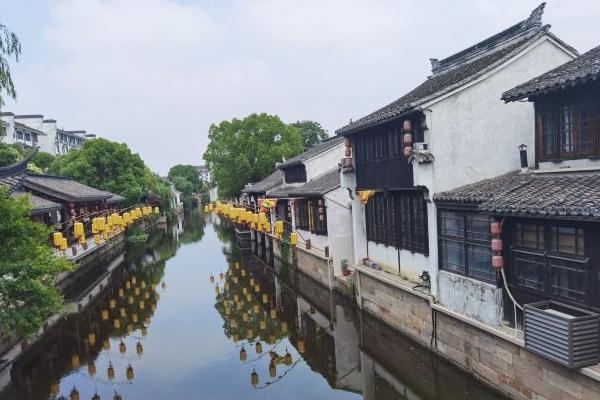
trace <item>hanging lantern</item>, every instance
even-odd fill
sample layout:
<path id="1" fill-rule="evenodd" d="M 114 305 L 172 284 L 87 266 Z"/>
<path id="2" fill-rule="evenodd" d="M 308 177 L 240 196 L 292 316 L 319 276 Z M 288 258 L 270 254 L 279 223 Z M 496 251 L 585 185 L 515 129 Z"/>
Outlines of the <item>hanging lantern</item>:
<path id="1" fill-rule="evenodd" d="M 258 304 L 254 304 L 253 307 L 253 312 L 256 314 L 258 314 L 260 310 L 260 308 Z"/>
<path id="2" fill-rule="evenodd" d="M 78 354 L 73 354 L 71 357 L 71 367 L 74 368 L 79 368 L 80 364 L 80 359 Z"/>
<path id="3" fill-rule="evenodd" d="M 147 329 L 146 327 L 142 327 L 141 332 L 143 337 L 147 336 Z"/>
<path id="4" fill-rule="evenodd" d="M 259 378 L 258 375 L 254 369 L 253 372 L 251 374 L 251 383 L 253 387 L 255 387 L 257 386 L 259 382 Z"/>
<path id="5" fill-rule="evenodd" d="M 229 290 L 230 289 L 230 285 L 229 282 L 226 282 L 225 285 L 225 290 Z"/>
<path id="6" fill-rule="evenodd" d="M 249 290 L 245 287 L 243 287 L 242 290 L 243 295 L 247 295 L 248 291 Z"/>
<path id="7" fill-rule="evenodd" d="M 236 269 L 240 269 L 240 265 L 239 262 L 235 262 L 235 267 Z"/>
<path id="8" fill-rule="evenodd" d="M 110 299 L 109 302 L 109 307 L 110 309 L 114 309 L 116 306 L 116 300 L 112 299 Z"/>
<path id="9" fill-rule="evenodd" d="M 144 355 L 143 354 L 143 346 L 140 340 L 139 342 L 139 339 L 136 345 L 136 352 L 138 356 Z"/>
<path id="10" fill-rule="evenodd" d="M 254 333 L 252 328 L 248 328 L 246 337 L 249 339 L 255 338 L 254 337 Z"/>
<path id="11" fill-rule="evenodd" d="M 132 276 L 131 278 L 131 282 L 134 286 L 137 282 L 137 278 L 134 276 Z"/>
<path id="12" fill-rule="evenodd" d="M 262 300 L 264 304 L 267 304 L 269 300 L 269 298 L 268 294 L 264 293 L 262 296 Z"/>
<path id="13" fill-rule="evenodd" d="M 139 322 L 138 321 L 138 315 L 134 313 L 131 317 L 132 317 L 132 321 L 135 323 Z"/>
<path id="14" fill-rule="evenodd" d="M 126 288 L 128 291 L 131 287 L 131 283 L 128 279 L 128 281 L 126 281 Z"/>
<path id="15" fill-rule="evenodd" d="M 224 280 L 224 274 L 221 272 L 219 276 L 219 278 L 221 281 Z"/>
<path id="16" fill-rule="evenodd" d="M 218 284 L 215 286 L 215 293 L 218 294 L 220 293 L 220 288 Z"/>
<path id="17" fill-rule="evenodd" d="M 254 287 L 254 289 L 255 293 L 259 293 L 260 291 L 260 285 L 258 284 L 257 283 Z"/>
<path id="18" fill-rule="evenodd" d="M 500 236 L 502 233 L 502 224 L 499 222 L 492 222 L 490 225 L 490 230 L 492 235 L 495 236 Z"/>
<path id="19" fill-rule="evenodd" d="M 255 280 L 254 278 L 250 278 L 250 285 L 253 286 L 255 285 Z"/>
<path id="20" fill-rule="evenodd" d="M 125 343 L 121 340 L 119 347 L 119 352 L 122 354 L 126 353 L 127 348 Z"/>
<path id="21" fill-rule="evenodd" d="M 262 344 L 261 342 L 257 342 L 255 346 L 255 350 L 257 354 L 261 354 L 263 349 L 262 348 Z"/>
<path id="22" fill-rule="evenodd" d="M 267 324 L 266 320 L 261 320 L 260 323 L 260 329 L 262 330 L 266 330 L 267 328 Z"/>
<path id="23" fill-rule="evenodd" d="M 501 252 L 503 249 L 503 240 L 501 239 L 495 238 L 491 240 L 491 245 L 492 251 L 499 252 Z"/>
<path id="24" fill-rule="evenodd" d="M 247 353 L 244 347 L 243 345 L 239 353 L 240 361 L 246 361 L 247 357 Z"/>
<path id="25" fill-rule="evenodd" d="M 94 332 L 88 334 L 88 341 L 92 346 L 95 345 L 96 341 L 96 336 Z"/>
<path id="26" fill-rule="evenodd" d="M 134 328 L 132 324 L 128 324 L 126 328 L 128 333 L 129 333 L 129 334 L 133 332 Z"/>
<path id="27" fill-rule="evenodd" d="M 120 309 L 120 316 L 124 318 L 126 317 L 126 309 L 122 307 Z"/>
<path id="28" fill-rule="evenodd" d="M 275 309 L 274 307 L 270 309 L 270 317 L 273 319 L 277 318 L 277 312 L 276 307 Z"/>
<path id="29" fill-rule="evenodd" d="M 210 281 L 210 283 L 214 283 L 215 279 L 213 275 L 211 274 L 209 279 Z"/>
<path id="30" fill-rule="evenodd" d="M 50 394 L 54 396 L 58 396 L 60 393 L 60 387 L 59 383 L 55 382 L 53 382 L 50 387 Z"/>
<path id="31" fill-rule="evenodd" d="M 230 315 L 231 313 L 231 308 L 228 306 L 226 306 L 225 309 L 225 315 Z"/>
<path id="32" fill-rule="evenodd" d="M 88 369 L 88 373 L 90 376 L 94 376 L 96 373 L 96 367 L 94 362 L 93 361 L 89 361 L 87 365 Z"/>
<path id="33" fill-rule="evenodd" d="M 237 325 L 237 320 L 233 319 L 229 322 L 230 327 L 235 329 L 236 327 L 237 329 L 238 323 Z"/>
<path id="34" fill-rule="evenodd" d="M 244 277 L 246 276 L 246 272 L 243 268 L 241 271 L 241 276 Z"/>
<path id="35" fill-rule="evenodd" d="M 150 292 L 145 292 L 144 297 L 145 299 L 149 299 L 150 297 Z"/>
<path id="36" fill-rule="evenodd" d="M 106 338 L 103 342 L 103 349 L 108 351 L 110 348 L 110 341 L 107 339 Z"/>
<path id="37" fill-rule="evenodd" d="M 248 302 L 252 301 L 252 297 L 251 293 L 247 293 L 246 298 L 246 299 Z"/>
<path id="38" fill-rule="evenodd" d="M 271 361 L 269 365 L 269 373 L 271 378 L 275 378 L 277 373 L 276 372 L 276 367 L 275 363 Z"/>
<path id="39" fill-rule="evenodd" d="M 134 291 L 135 296 L 139 296 L 140 294 L 140 288 L 136 287 Z"/>
<path id="40" fill-rule="evenodd" d="M 270 335 L 268 341 L 268 342 L 270 345 L 274 345 L 276 341 L 276 339 L 275 335 Z"/>
<path id="41" fill-rule="evenodd" d="M 501 270 L 504 266 L 504 257 L 501 255 L 496 255 L 492 256 L 492 266 L 497 270 Z"/>
<path id="42" fill-rule="evenodd" d="M 124 296 L 124 290 L 121 288 L 118 289 L 118 294 L 120 298 L 123 298 Z"/>
<path id="43" fill-rule="evenodd" d="M 132 366 L 130 365 L 132 364 L 128 364 L 128 366 L 126 370 L 126 374 L 127 380 L 132 380 L 134 377 L 134 371 Z"/>
<path id="44" fill-rule="evenodd" d="M 286 353 L 284 357 L 284 362 L 283 360 L 284 365 L 289 366 L 291 365 L 293 361 L 292 358 L 291 354 L 286 350 Z"/>
<path id="45" fill-rule="evenodd" d="M 242 318 L 243 322 L 247 322 L 248 320 L 248 316 L 245 312 L 242 314 Z"/>
<path id="46" fill-rule="evenodd" d="M 287 332 L 288 326 L 287 327 L 287 323 L 286 321 L 282 321 L 281 326 L 281 331 L 283 332 Z"/>
<path id="47" fill-rule="evenodd" d="M 238 294 L 234 294 L 234 302 L 237 302 L 235 303 L 239 302 L 239 296 Z"/>
<path id="48" fill-rule="evenodd" d="M 141 288 L 144 289 L 146 288 L 146 283 L 147 282 L 143 281 L 141 283 Z"/>
<path id="49" fill-rule="evenodd" d="M 116 319 L 113 321 L 113 325 L 115 329 L 120 329 L 121 325 L 120 320 L 118 319 Z"/>
<path id="50" fill-rule="evenodd" d="M 297 342 L 297 347 L 298 351 L 300 354 L 304 354 L 305 352 L 305 343 L 303 339 L 298 339 Z"/>
<path id="51" fill-rule="evenodd" d="M 128 299 L 128 303 L 131 305 L 135 304 L 134 303 L 134 298 L 133 296 L 129 296 Z"/>
<path id="52" fill-rule="evenodd" d="M 236 308 L 237 310 L 241 310 L 242 306 L 242 302 L 240 301 L 236 303 Z"/>
<path id="53" fill-rule="evenodd" d="M 145 308 L 145 304 L 143 300 L 139 302 L 139 309 L 144 310 Z"/>
<path id="54" fill-rule="evenodd" d="M 78 391 L 74 385 L 70 393 L 69 398 L 71 400 L 80 400 L 80 396 Z"/>
<path id="55" fill-rule="evenodd" d="M 106 320 L 105 321 L 109 319 L 109 314 L 108 310 L 102 310 L 101 313 L 102 320 Z"/>
<path id="56" fill-rule="evenodd" d="M 109 380 L 110 380 L 114 379 L 115 373 L 114 366 L 113 368 L 112 362 L 109 361 L 108 367 L 107 370 L 107 375 Z"/>

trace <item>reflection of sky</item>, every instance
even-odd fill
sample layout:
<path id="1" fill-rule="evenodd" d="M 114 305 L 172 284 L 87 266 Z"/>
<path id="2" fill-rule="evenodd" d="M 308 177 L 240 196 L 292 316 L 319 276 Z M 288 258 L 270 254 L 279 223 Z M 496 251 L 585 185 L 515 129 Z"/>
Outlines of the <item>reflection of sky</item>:
<path id="1" fill-rule="evenodd" d="M 224 335 L 222 318 L 214 307 L 215 301 L 214 286 L 208 281 L 211 273 L 218 279 L 219 272 L 227 270 L 227 264 L 221 249 L 222 244 L 218 239 L 211 225 L 207 225 L 205 236 L 201 242 L 180 247 L 176 255 L 166 263 L 164 282 L 168 285 L 165 290 L 158 289 L 161 295 L 156 311 L 148 328 L 148 335 L 143 342 L 144 354 L 142 358 L 135 357 L 135 339 L 126 338 L 128 359 L 118 355 L 118 340 L 111 340 L 111 355 L 116 374 L 116 381 L 123 382 L 128 361 L 134 366 L 135 378 L 131 384 L 114 384 L 125 400 L 172 399 L 321 399 L 361 398 L 354 394 L 331 389 L 325 379 L 301 362 L 279 382 L 261 390 L 254 390 L 250 383 L 250 374 L 255 366 L 262 385 L 269 376 L 267 356 L 253 364 L 252 360 L 256 358 L 253 348 L 247 347 L 249 361 L 243 364 L 239 361 L 239 349 Z M 87 378 L 87 366 L 82 364 L 80 371 L 65 378 L 61 384 L 61 393 L 66 394 L 75 383 L 83 400 L 91 398 L 96 386 L 102 399 L 112 398 L 113 392 L 110 385 L 105 382 L 108 359 L 106 352 L 101 352 L 96 362 L 97 381 Z M 280 354 L 285 353 L 287 340 L 277 346 Z M 288 345 L 295 361 L 299 357 L 292 346 Z M 272 347 L 263 342 L 263 355 Z M 279 376 L 287 367 L 280 365 L 277 372 Z"/>

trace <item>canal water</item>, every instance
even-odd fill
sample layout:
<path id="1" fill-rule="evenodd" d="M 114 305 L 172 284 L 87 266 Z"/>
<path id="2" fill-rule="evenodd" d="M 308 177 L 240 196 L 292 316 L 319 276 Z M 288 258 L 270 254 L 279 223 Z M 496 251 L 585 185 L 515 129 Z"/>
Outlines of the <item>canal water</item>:
<path id="1" fill-rule="evenodd" d="M 67 316 L 47 331 L 42 339 L 32 344 L 15 363 L 12 370 L 13 386 L 0 400 L 95 399 L 148 400 L 153 399 L 377 399 L 493 400 L 503 398 L 372 317 L 360 313 L 349 303 L 298 272 L 293 266 L 281 265 L 262 249 L 242 250 L 234 246 L 234 232 L 221 226 L 215 217 L 192 213 L 173 224 L 152 233 L 147 243 L 128 245 L 123 261 L 111 271 L 100 269 L 96 280 L 90 283 L 102 292 L 88 306 Z M 68 301 L 80 301 L 92 288 L 68 292 Z"/>

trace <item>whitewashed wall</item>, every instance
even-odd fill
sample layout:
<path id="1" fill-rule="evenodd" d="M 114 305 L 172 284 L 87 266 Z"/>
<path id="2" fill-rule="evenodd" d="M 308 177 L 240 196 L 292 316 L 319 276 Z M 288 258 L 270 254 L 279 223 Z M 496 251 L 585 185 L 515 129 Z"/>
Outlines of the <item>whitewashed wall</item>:
<path id="1" fill-rule="evenodd" d="M 305 161 L 304 162 L 306 168 L 307 182 L 329 171 L 339 164 L 344 155 L 344 151 L 345 147 L 343 141 L 339 145 Z"/>

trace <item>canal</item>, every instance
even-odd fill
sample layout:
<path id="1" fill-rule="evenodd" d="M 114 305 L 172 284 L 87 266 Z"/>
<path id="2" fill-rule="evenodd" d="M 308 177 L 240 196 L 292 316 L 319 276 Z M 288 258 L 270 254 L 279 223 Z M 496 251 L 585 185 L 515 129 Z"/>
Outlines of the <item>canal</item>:
<path id="1" fill-rule="evenodd" d="M 72 312 L 47 331 L 41 339 L 30 345 L 12 367 L 13 385 L 0 400 L 77 399 L 121 399 L 126 400 L 173 399 L 381 399 L 491 400 L 503 398 L 372 317 L 358 312 L 347 300 L 329 292 L 291 266 L 281 265 L 263 250 L 239 250 L 234 244 L 234 232 L 221 226 L 214 217 L 191 213 L 173 224 L 152 233 L 146 244 L 128 244 L 123 259 L 111 270 L 100 268 L 96 279 L 90 279 L 90 286 L 67 294 L 67 301 L 78 302 L 93 289 L 101 291 L 88 305 Z"/>

